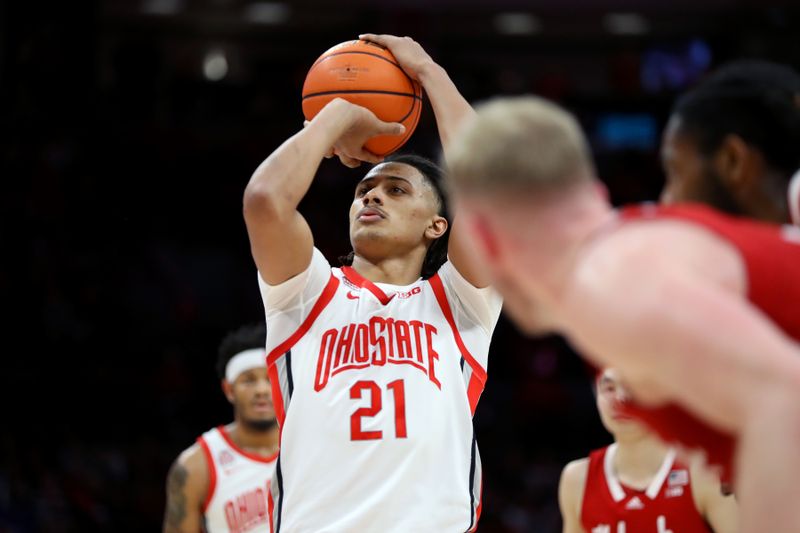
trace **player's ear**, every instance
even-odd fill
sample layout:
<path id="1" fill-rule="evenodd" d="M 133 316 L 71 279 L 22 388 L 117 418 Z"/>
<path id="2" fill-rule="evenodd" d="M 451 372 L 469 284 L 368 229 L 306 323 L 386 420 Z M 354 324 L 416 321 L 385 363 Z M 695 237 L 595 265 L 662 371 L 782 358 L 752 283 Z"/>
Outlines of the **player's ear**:
<path id="1" fill-rule="evenodd" d="M 430 239 L 433 240 L 437 239 L 443 235 L 446 231 L 449 225 L 446 219 L 440 215 L 436 215 L 432 220 L 425 232 L 425 236 Z"/>
<path id="2" fill-rule="evenodd" d="M 717 173 L 724 183 L 735 190 L 747 189 L 751 186 L 752 182 L 760 174 L 758 155 L 740 136 L 731 133 L 723 139 L 713 158 L 712 162 Z"/>
<path id="3" fill-rule="evenodd" d="M 232 386 L 226 378 L 221 381 L 221 387 L 224 394 L 230 403 L 234 403 L 234 396 L 232 390 Z"/>

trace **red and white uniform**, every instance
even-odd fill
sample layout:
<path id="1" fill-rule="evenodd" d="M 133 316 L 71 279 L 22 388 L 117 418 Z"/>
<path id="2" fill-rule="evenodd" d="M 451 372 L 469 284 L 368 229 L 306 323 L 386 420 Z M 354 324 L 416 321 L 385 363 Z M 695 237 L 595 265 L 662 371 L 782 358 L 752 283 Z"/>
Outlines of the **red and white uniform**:
<path id="1" fill-rule="evenodd" d="M 480 512 L 481 466 L 471 419 L 485 383 L 489 342 L 501 308 L 501 299 L 494 290 L 473 288 L 447 261 L 430 280 L 419 280 L 405 287 L 371 282 L 351 268 L 332 268 L 316 248 L 308 270 L 280 285 L 269 287 L 259 277 L 267 318 L 267 361 L 276 413 L 281 426 L 281 450 L 271 490 L 272 523 L 274 532 L 462 532 L 476 528 Z"/>
<path id="2" fill-rule="evenodd" d="M 725 240 L 738 250 L 743 260 L 747 278 L 747 298 L 788 336 L 800 342 L 800 312 L 797 307 L 800 300 L 800 228 L 793 226 L 778 226 L 725 215 L 705 206 L 695 205 L 657 206 L 649 203 L 639 206 L 626 208 L 621 213 L 624 221 L 658 220 L 680 220 L 701 226 Z M 644 422 L 667 441 L 676 441 L 689 448 L 702 448 L 708 453 L 708 463 L 723 466 L 723 481 L 731 479 L 735 441 L 731 436 L 715 430 L 677 406 L 669 405 L 655 409 L 644 409 L 628 402 L 625 406 L 626 411 Z"/>
<path id="3" fill-rule="evenodd" d="M 269 457 L 263 457 L 245 451 L 237 447 L 230 438 L 223 425 L 205 432 L 198 440 L 207 462 L 209 470 L 209 490 L 203 506 L 206 531 L 210 533 L 265 533 L 269 531 L 268 510 L 269 484 L 275 470 L 277 453 Z"/>
<path id="4" fill-rule="evenodd" d="M 589 464 L 580 517 L 582 526 L 587 533 L 710 533 L 710 529 L 696 508 L 692 493 L 689 469 L 675 460 L 675 452 L 669 452 L 656 475 L 646 490 L 636 490 L 622 485 L 616 474 L 613 465 L 616 443 L 592 452 L 589 457 Z"/>

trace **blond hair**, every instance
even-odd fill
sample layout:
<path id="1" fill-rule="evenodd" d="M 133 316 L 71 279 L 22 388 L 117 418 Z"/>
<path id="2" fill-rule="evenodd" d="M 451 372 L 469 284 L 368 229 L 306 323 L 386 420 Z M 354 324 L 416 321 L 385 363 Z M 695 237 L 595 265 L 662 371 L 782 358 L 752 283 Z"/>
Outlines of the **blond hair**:
<path id="1" fill-rule="evenodd" d="M 554 192 L 566 186 L 593 178 L 594 172 L 587 140 L 574 116 L 554 103 L 539 97 L 526 96 L 497 98 L 478 106 L 476 116 L 459 132 L 447 157 L 450 186 L 461 192 L 471 193 L 508 191 L 513 192 Z"/>

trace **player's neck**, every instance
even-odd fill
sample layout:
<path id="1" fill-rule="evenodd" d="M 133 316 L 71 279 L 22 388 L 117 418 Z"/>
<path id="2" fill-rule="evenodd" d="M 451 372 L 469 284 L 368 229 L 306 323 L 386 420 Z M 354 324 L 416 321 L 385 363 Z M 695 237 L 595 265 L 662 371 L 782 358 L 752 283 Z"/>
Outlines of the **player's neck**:
<path id="1" fill-rule="evenodd" d="M 279 442 L 279 430 L 277 424 L 267 431 L 259 431 L 248 428 L 246 424 L 237 421 L 226 426 L 226 431 L 233 442 L 240 448 L 245 451 L 259 455 L 266 456 L 272 455 L 278 450 Z"/>
<path id="2" fill-rule="evenodd" d="M 533 236 L 533 241 L 537 242 L 537 246 L 521 246 L 521 249 L 530 249 L 534 255 L 526 259 L 530 267 L 541 264 L 539 276 L 549 289 L 550 297 L 559 301 L 564 290 L 568 288 L 572 273 L 581 256 L 585 254 L 586 247 L 592 240 L 616 216 L 606 201 L 599 201 L 591 188 L 586 194 L 577 195 L 573 198 L 563 199 L 556 209 L 551 209 L 544 213 L 543 222 L 530 231 L 539 233 Z M 519 227 L 525 227 L 520 223 Z"/>
<path id="3" fill-rule="evenodd" d="M 656 438 L 649 436 L 639 438 L 616 440 L 616 453 L 614 457 L 614 468 L 618 477 L 622 483 L 633 488 L 642 489 L 646 488 L 660 469 L 670 449 Z"/>
<path id="4" fill-rule="evenodd" d="M 375 283 L 385 283 L 395 285 L 408 285 L 420 278 L 421 264 L 424 254 L 421 259 L 415 252 L 401 257 L 393 257 L 373 260 L 357 254 L 353 258 L 352 268 L 358 272 L 361 276 Z"/>

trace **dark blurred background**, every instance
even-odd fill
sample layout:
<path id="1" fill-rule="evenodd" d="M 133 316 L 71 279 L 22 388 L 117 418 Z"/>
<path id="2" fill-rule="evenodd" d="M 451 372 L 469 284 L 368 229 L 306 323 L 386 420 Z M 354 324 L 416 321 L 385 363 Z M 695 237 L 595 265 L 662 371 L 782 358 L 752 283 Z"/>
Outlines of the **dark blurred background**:
<path id="1" fill-rule="evenodd" d="M 0 291 L 6 314 L 0 383 L 3 428 L 0 432 L 0 532 L 139 532 L 160 530 L 166 470 L 174 457 L 203 431 L 232 417 L 213 370 L 218 341 L 229 329 L 264 318 L 241 214 L 241 194 L 254 167 L 302 124 L 299 94 L 307 67 L 328 47 L 367 31 L 412 35 L 444 66 L 471 102 L 494 95 L 532 92 L 557 99 L 578 113 L 592 139 L 600 170 L 616 203 L 656 199 L 663 180 L 657 153 L 660 132 L 674 98 L 719 63 L 738 57 L 763 57 L 800 66 L 800 9 L 795 2 L 691 0 L 609 2 L 605 0 L 439 0 L 262 2 L 254 0 L 84 0 L 50 3 L 33 0 L 8 0 L 0 5 L 1 242 Z M 560 339 L 525 340 L 502 318 L 493 341 L 488 384 L 475 418 L 484 464 L 484 505 L 481 532 L 553 532 L 561 530 L 555 491 L 561 466 L 609 440 L 599 423 L 583 364 Z M 321 249 L 330 258 L 348 250 L 346 215 L 354 184 L 360 174 L 328 160 L 302 206 Z M 439 148 L 433 115 L 428 106 L 406 150 L 437 157 Z"/>

